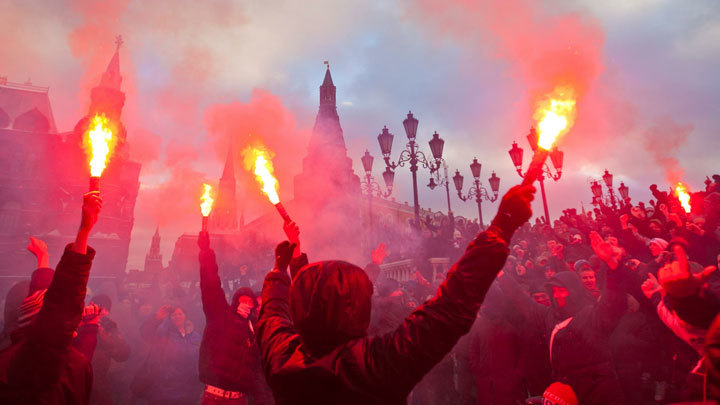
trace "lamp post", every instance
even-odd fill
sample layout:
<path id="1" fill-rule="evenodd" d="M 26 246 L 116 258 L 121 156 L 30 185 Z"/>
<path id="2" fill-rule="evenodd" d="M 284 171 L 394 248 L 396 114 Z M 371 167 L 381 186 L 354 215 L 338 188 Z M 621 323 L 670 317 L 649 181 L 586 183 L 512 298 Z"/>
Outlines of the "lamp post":
<path id="1" fill-rule="evenodd" d="M 430 145 L 436 160 L 435 162 L 428 161 L 416 142 L 417 128 L 419 122 L 410 111 L 403 123 L 408 141 L 405 148 L 401 152 L 397 162 L 391 162 L 391 154 L 394 135 L 385 127 L 377 137 L 386 166 L 387 171 L 393 172 L 399 166 L 404 166 L 407 162 L 412 174 L 413 186 L 414 208 L 414 219 L 416 228 L 420 226 L 419 204 L 418 199 L 417 176 L 418 165 L 427 168 L 433 172 L 439 169 L 438 156 L 435 156 L 435 148 L 440 148 L 438 149 L 441 158 L 444 141 L 434 134 Z"/>
<path id="2" fill-rule="evenodd" d="M 361 182 L 361 192 L 366 193 L 368 197 L 368 216 L 368 222 L 370 245 L 372 245 L 373 224 L 372 223 L 372 202 L 373 194 L 379 197 L 387 198 L 391 194 L 394 181 L 394 172 L 393 172 L 387 168 L 383 173 L 383 178 L 388 192 L 383 192 L 380 185 L 372 178 L 372 169 L 374 158 L 367 149 L 365 153 L 361 158 L 361 160 L 365 173 L 365 178 Z"/>
<path id="3" fill-rule="evenodd" d="M 442 165 L 444 172 L 444 176 L 440 177 L 439 170 L 434 171 L 434 173 L 431 173 L 431 177 L 428 186 L 432 191 L 438 186 L 445 187 L 446 191 L 447 202 L 448 210 L 448 218 L 453 231 L 455 229 L 454 216 L 451 208 L 449 186 L 449 180 L 447 166 L 446 162 L 442 159 Z"/>
<path id="4" fill-rule="evenodd" d="M 464 178 L 457 169 L 453 177 L 453 181 L 457 191 L 458 196 L 463 202 L 474 197 L 478 208 L 478 217 L 480 226 L 484 227 L 481 204 L 484 199 L 492 202 L 496 201 L 498 197 L 500 179 L 493 171 L 491 176 L 488 180 L 492 193 L 491 197 L 487 190 L 480 181 L 481 165 L 475 157 L 470 167 L 474 180 L 474 184 L 468 191 L 467 196 L 463 196 L 462 191 Z"/>
<path id="5" fill-rule="evenodd" d="M 616 207 L 616 202 L 613 187 L 612 188 L 613 182 L 613 176 L 606 168 L 605 172 L 602 177 L 609 191 L 610 200 L 610 204 L 614 207 Z"/>
<path id="6" fill-rule="evenodd" d="M 602 177 L 604 183 L 608 190 L 608 197 L 604 196 L 601 183 L 597 180 L 591 180 L 590 183 L 591 191 L 593 194 L 593 204 L 597 205 L 599 204 L 611 206 L 617 208 L 618 199 L 615 196 L 613 185 L 613 175 L 606 169 Z M 629 198 L 629 188 L 622 181 L 618 188 L 619 198 L 619 202 L 621 206 L 627 202 Z"/>
<path id="7" fill-rule="evenodd" d="M 555 169 L 556 173 L 552 173 L 546 162 L 543 166 L 541 174 L 538 177 L 543 202 L 545 219 L 546 223 L 550 223 L 549 213 L 544 185 L 544 180 L 546 176 L 554 181 L 558 181 L 562 175 L 562 170 L 564 155 L 556 146 L 549 153 L 551 162 Z M 512 147 L 508 152 L 510 156 L 518 174 L 523 178 L 527 173 L 523 174 L 522 166 L 523 154 L 523 149 L 513 142 Z M 533 152 L 537 150 L 538 137 L 537 132 L 533 126 L 527 136 L 527 138 Z"/>

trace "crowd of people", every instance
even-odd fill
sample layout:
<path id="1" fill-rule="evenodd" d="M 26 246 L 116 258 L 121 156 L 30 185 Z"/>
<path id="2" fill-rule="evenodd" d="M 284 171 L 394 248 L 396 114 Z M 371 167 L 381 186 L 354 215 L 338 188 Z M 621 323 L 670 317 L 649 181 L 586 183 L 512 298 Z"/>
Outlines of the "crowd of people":
<path id="1" fill-rule="evenodd" d="M 687 210 L 672 192 L 650 187 L 654 199 L 646 203 L 601 204 L 589 213 L 568 209 L 551 224 L 539 219 L 529 224 L 534 187 L 514 187 L 502 198 L 497 215 L 485 230 L 475 224 L 425 223 L 413 243 L 390 237 L 371 252 L 364 268 L 342 261 L 312 262 L 302 250 L 299 225 L 285 223 L 286 240 L 275 247 L 275 263 L 262 282 L 250 284 L 247 277 L 228 283 L 217 263 L 207 231 L 198 235 L 200 283 L 153 285 L 146 296 L 131 295 L 121 284 L 100 283 L 87 293 L 94 251 L 86 242 L 103 206 L 98 191 L 85 194 L 79 231 L 53 270 L 45 243 L 32 237 L 27 249 L 37 257 L 38 266 L 29 279 L 6 287 L 0 356 L 0 403 L 187 404 L 405 403 L 416 404 L 654 404 L 720 400 L 720 304 L 720 176 L 715 175 L 704 191 L 693 193 Z M 416 261 L 410 280 L 397 281 L 383 271 L 383 262 L 410 258 Z M 429 272 L 427 258 L 444 255 L 456 263 L 446 272 Z"/>

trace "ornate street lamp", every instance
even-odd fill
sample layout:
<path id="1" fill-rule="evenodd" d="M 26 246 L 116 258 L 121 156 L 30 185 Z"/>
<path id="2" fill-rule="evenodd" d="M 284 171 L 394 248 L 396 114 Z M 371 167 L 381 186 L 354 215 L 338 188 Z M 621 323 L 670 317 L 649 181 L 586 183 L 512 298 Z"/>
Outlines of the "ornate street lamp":
<path id="1" fill-rule="evenodd" d="M 601 184 L 597 181 L 593 180 L 590 187 L 593 195 L 593 204 L 596 205 L 602 203 L 603 199 L 603 195 L 602 188 Z"/>
<path id="2" fill-rule="evenodd" d="M 629 187 L 624 184 L 624 182 L 621 182 L 618 191 L 622 200 L 626 203 L 629 198 Z"/>
<path id="3" fill-rule="evenodd" d="M 555 169 L 555 175 L 552 172 L 546 162 L 543 166 L 542 173 L 537 177 L 540 185 L 546 223 L 550 223 L 549 213 L 544 185 L 544 180 L 546 176 L 554 181 L 558 181 L 562 175 L 563 162 L 564 158 L 564 153 L 554 146 L 550 153 L 550 159 L 552 164 Z M 521 178 L 525 176 L 522 169 L 523 153 L 523 149 L 514 141 L 511 148 L 508 152 L 517 172 Z M 538 136 L 535 128 L 531 128 L 527 138 L 532 150 L 535 151 L 538 146 Z"/>
<path id="4" fill-rule="evenodd" d="M 388 192 L 383 192 L 381 186 L 372 178 L 372 169 L 374 158 L 367 149 L 365 153 L 361 158 L 361 160 L 365 173 L 365 178 L 361 182 L 361 192 L 367 194 L 368 200 L 369 217 L 368 222 L 369 232 L 371 241 L 370 245 L 372 245 L 373 224 L 372 223 L 372 201 L 373 195 L 384 198 L 388 197 L 392 191 L 394 179 L 394 173 L 386 168 L 385 172 L 383 174 L 383 178 Z"/>
<path id="5" fill-rule="evenodd" d="M 602 184 L 599 180 L 591 180 L 590 182 L 593 195 L 593 204 L 597 205 L 599 204 L 611 206 L 617 209 L 617 203 L 618 201 L 615 196 L 615 192 L 613 186 L 613 175 L 606 169 L 602 177 L 602 181 L 608 190 L 608 196 L 603 195 Z M 622 181 L 618 188 L 618 192 L 620 197 L 620 203 L 621 205 L 628 202 L 629 196 L 629 189 Z"/>
<path id="6" fill-rule="evenodd" d="M 391 162 L 391 155 L 394 136 L 385 126 L 377 138 L 386 166 L 386 172 L 393 172 L 399 166 L 403 166 L 408 163 L 412 174 L 413 186 L 414 208 L 414 212 L 415 226 L 420 227 L 420 221 L 417 182 L 417 174 L 418 166 L 429 168 L 432 175 L 439 169 L 442 163 L 442 154 L 444 142 L 436 132 L 430 142 L 431 150 L 435 161 L 428 161 L 423 152 L 419 148 L 415 140 L 419 121 L 409 112 L 403 124 L 408 140 L 405 148 L 401 152 L 397 162 Z"/>
<path id="7" fill-rule="evenodd" d="M 453 180 L 458 196 L 463 202 L 474 197 L 478 207 L 479 222 L 480 226 L 484 227 L 481 204 L 484 199 L 492 202 L 496 201 L 498 197 L 500 179 L 493 171 L 491 176 L 488 180 L 492 193 L 491 197 L 486 188 L 480 182 L 481 165 L 475 157 L 470 167 L 474 180 L 474 184 L 468 191 L 467 196 L 463 196 L 462 192 L 464 179 L 457 169 L 456 173 L 453 177 Z"/>
<path id="8" fill-rule="evenodd" d="M 610 198 L 610 202 L 613 207 L 617 206 L 616 205 L 615 197 L 613 187 L 613 176 L 606 168 L 605 172 L 602 177 L 605 184 L 609 191 Z"/>

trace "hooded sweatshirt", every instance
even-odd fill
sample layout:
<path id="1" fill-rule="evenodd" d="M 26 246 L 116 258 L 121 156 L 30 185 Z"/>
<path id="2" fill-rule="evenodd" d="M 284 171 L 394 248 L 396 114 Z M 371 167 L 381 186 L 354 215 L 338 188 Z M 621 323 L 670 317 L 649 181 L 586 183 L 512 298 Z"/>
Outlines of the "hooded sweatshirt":
<path id="1" fill-rule="evenodd" d="M 608 341 L 627 305 L 625 295 L 620 289 L 620 278 L 625 269 L 621 266 L 608 272 L 607 283 L 607 291 L 597 303 L 588 293 L 575 273 L 560 273 L 555 275 L 546 286 L 551 298 L 553 310 L 548 317 L 549 343 L 549 353 L 554 379 L 570 385 L 577 394 L 582 404 L 608 404 L 623 403 L 622 395 L 612 362 Z M 569 294 L 564 305 L 560 306 L 553 294 L 553 287 L 565 287 Z"/>
<path id="2" fill-rule="evenodd" d="M 508 251 L 502 230 L 492 227 L 472 242 L 461 259 L 455 264 L 433 298 L 419 307 L 391 332 L 381 336 L 367 337 L 366 332 L 370 319 L 372 285 L 362 269 L 349 263 L 337 261 L 315 263 L 304 266 L 295 277 L 292 286 L 287 272 L 276 269 L 267 274 L 263 289 L 263 305 L 259 319 L 258 332 L 264 370 L 277 404 L 357 404 L 380 403 L 404 404 L 408 394 L 424 375 L 450 351 L 460 337 L 469 331 L 490 284 L 504 264 Z"/>

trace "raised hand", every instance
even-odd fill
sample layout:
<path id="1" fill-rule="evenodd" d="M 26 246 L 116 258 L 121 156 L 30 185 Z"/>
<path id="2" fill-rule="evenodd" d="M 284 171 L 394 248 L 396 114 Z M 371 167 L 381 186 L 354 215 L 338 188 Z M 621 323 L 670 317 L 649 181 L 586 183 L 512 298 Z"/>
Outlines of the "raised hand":
<path id="1" fill-rule="evenodd" d="M 530 185 L 525 186 L 521 185 L 517 185 L 508 190 L 502 199 L 496 216 L 493 221 L 493 225 L 497 226 L 504 231 L 512 233 L 519 227 L 530 219 L 532 215 L 532 210 L 530 204 L 534 198 L 534 194 L 536 190 L 534 186 Z"/>
<path id="2" fill-rule="evenodd" d="M 27 248 L 37 259 L 38 264 L 38 268 L 49 267 L 49 255 L 47 250 L 47 246 L 45 242 L 30 235 L 30 241 Z"/>
<path id="3" fill-rule="evenodd" d="M 156 319 L 160 320 L 163 319 L 167 318 L 173 311 L 173 307 L 168 305 L 164 305 L 159 308 L 156 314 Z"/>
<path id="4" fill-rule="evenodd" d="M 301 256 L 302 252 L 300 246 L 300 241 L 299 237 L 300 231 L 298 225 L 293 221 L 283 223 L 283 229 L 290 243 L 295 246 L 293 253 L 293 257 L 297 258 Z"/>
<path id="5" fill-rule="evenodd" d="M 590 238 L 591 246 L 595 254 L 607 264 L 612 269 L 617 268 L 620 259 L 622 255 L 622 249 L 621 249 L 602 239 L 602 237 L 596 232 L 594 231 L 590 233 Z"/>
<path id="6" fill-rule="evenodd" d="M 641 288 L 644 295 L 649 299 L 651 298 L 654 293 L 663 291 L 663 287 L 662 287 L 657 279 L 652 273 L 648 273 L 648 278 L 642 283 Z"/>
<path id="7" fill-rule="evenodd" d="M 93 227 L 97 222 L 99 214 L 102 208 L 102 199 L 100 196 L 99 191 L 91 191 L 84 194 L 83 199 L 82 214 L 80 228 L 77 235 L 76 240 L 72 247 L 72 250 L 83 255 L 87 253 L 87 244 L 90 232 Z"/>
<path id="8" fill-rule="evenodd" d="M 284 241 L 277 245 L 275 252 L 275 268 L 283 272 L 285 272 L 292 258 L 295 245 L 287 241 Z"/>
<path id="9" fill-rule="evenodd" d="M 371 250 L 371 259 L 373 263 L 377 265 L 381 265 L 383 262 L 388 253 L 385 243 L 381 242 L 380 242 L 375 250 Z"/>
<path id="10" fill-rule="evenodd" d="M 99 191 L 91 191 L 84 194 L 83 200 L 81 224 L 79 229 L 89 233 L 92 228 L 97 222 L 99 214 L 102 208 L 102 200 Z"/>

